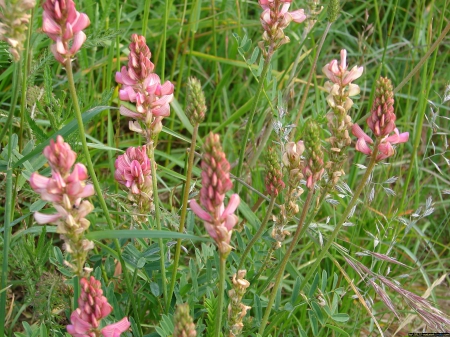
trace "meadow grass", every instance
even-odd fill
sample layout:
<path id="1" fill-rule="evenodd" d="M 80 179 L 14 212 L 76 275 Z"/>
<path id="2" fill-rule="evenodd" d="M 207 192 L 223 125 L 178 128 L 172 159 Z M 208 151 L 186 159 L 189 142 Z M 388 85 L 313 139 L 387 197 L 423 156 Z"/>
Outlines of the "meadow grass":
<path id="1" fill-rule="evenodd" d="M 450 82 L 448 0 L 343 1 L 338 19 L 327 28 L 327 1 L 312 30 L 303 37 L 304 24 L 291 24 L 285 31 L 292 41 L 276 50 L 266 69 L 257 44 L 261 39 L 260 7 L 256 1 L 146 1 L 78 0 L 76 9 L 87 14 L 92 22 L 85 31 L 88 38 L 73 63 L 74 92 L 79 100 L 79 108 L 70 93 L 70 77 L 49 51 L 50 40 L 42 32 L 42 9 L 38 4 L 32 13 L 29 31 L 21 62 L 12 62 L 5 42 L 0 42 L 0 119 L 1 127 L 0 180 L 1 238 L 0 336 L 63 336 L 78 295 L 78 283 L 64 261 L 67 256 L 55 227 L 36 224 L 32 214 L 47 206 L 29 186 L 30 173 L 51 174 L 42 151 L 56 133 L 62 134 L 84 164 L 91 161 L 99 183 L 96 196 L 89 197 L 96 209 L 87 217 L 91 223 L 87 236 L 96 246 L 87 261 L 113 309 L 108 324 L 127 316 L 132 326 L 127 336 L 172 336 L 174 327 L 173 318 L 177 304 L 188 303 L 199 336 L 229 335 L 227 308 L 233 275 L 240 264 L 247 270 L 246 280 L 251 282 L 241 302 L 251 307 L 244 319 L 244 336 L 296 336 L 388 336 L 415 331 L 437 331 L 422 321 L 410 302 L 416 301 L 408 292 L 427 297 L 436 308 L 448 313 L 450 221 L 450 158 L 448 153 Z M 305 192 L 299 202 L 300 212 L 305 202 L 312 205 L 298 242 L 285 264 L 280 287 L 273 294 L 273 309 L 266 311 L 280 265 L 290 244 L 300 215 L 284 229 L 290 232 L 279 249 L 273 250 L 272 219 L 243 262 L 242 254 L 270 211 L 278 218 L 286 196 L 281 196 L 272 203 L 265 186 L 267 145 L 278 147 L 273 122 L 278 122 L 283 131 L 299 120 L 291 136 L 297 141 L 305 136 L 305 121 L 312 119 L 320 123 L 323 148 L 327 148 L 327 105 L 322 66 L 339 57 L 340 49 L 347 49 L 349 65 L 364 66 L 364 74 L 356 81 L 362 90 L 350 112 L 353 122 L 365 127 L 374 100 L 376 80 L 381 76 L 389 77 L 394 85 L 397 128 L 410 134 L 408 143 L 398 145 L 394 156 L 376 165 L 366 186 L 359 188 L 370 159 L 354 150 L 354 136 L 344 167 L 345 174 L 319 207 L 319 196 Z M 114 179 L 114 160 L 130 146 L 144 145 L 147 139 L 127 129 L 129 118 L 119 115 L 120 102 L 114 75 L 126 62 L 132 33 L 145 35 L 160 81 L 171 80 L 175 88 L 170 117 L 166 118 L 153 155 L 157 168 L 153 181 L 156 212 L 146 216 L 146 221 L 137 220 L 124 189 Z M 189 199 L 197 199 L 201 186 L 200 158 L 209 132 L 220 133 L 222 147 L 232 168 L 233 192 L 239 192 L 241 202 L 237 212 L 240 222 L 233 233 L 224 282 L 219 279 L 221 255 L 192 211 L 185 213 L 185 229 L 178 234 L 184 189 L 188 189 Z M 186 114 L 187 80 L 193 75 L 201 81 L 208 110 L 204 121 L 199 124 L 190 186 L 185 186 L 192 135 L 197 132 Z M 182 240 L 178 270 L 173 269 L 177 238 Z M 379 280 L 378 275 L 398 282 L 401 292 Z M 315 1 L 293 1 L 291 8 L 304 8 Z M 355 192 L 361 190 L 354 209 L 348 207 Z M 219 283 L 224 287 L 224 306 L 218 293 Z M 340 222 L 343 226 L 330 241 L 333 231 Z M 84 129 L 87 149 L 79 140 Z"/>

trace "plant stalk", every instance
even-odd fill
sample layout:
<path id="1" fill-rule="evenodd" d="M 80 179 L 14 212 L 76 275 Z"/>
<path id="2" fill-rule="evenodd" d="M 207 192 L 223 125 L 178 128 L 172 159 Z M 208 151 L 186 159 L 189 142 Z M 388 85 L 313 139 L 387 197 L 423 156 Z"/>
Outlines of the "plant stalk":
<path id="1" fill-rule="evenodd" d="M 272 196 L 267 210 L 266 209 L 266 214 L 258 230 L 246 247 L 246 248 L 241 257 L 239 265 L 237 269 L 238 271 L 241 270 L 245 263 L 245 261 L 246 257 L 251 250 L 251 249 L 256 242 L 261 236 L 264 232 L 268 223 L 269 219 L 272 214 L 272 210 L 273 210 L 276 198 L 276 197 Z"/>
<path id="2" fill-rule="evenodd" d="M 96 175 L 87 145 L 83 122 L 82 119 L 82 115 L 79 104 L 75 86 L 71 61 L 72 60 L 66 59 L 65 67 L 67 74 L 69 89 L 72 99 L 76 117 L 78 124 L 78 128 L 82 145 L 83 153 L 86 158 L 87 167 L 91 178 L 103 212 L 107 223 L 110 230 L 114 230 L 114 226 L 111 219 L 108 208 L 104 199 L 101 188 Z M 121 254 L 121 247 L 118 239 L 114 239 L 114 242 L 122 268 L 125 280 L 127 291 L 129 294 L 133 294 L 133 290 L 126 265 Z M 140 329 L 139 314 L 135 301 L 131 300 L 136 322 Z"/>
<path id="3" fill-rule="evenodd" d="M 185 222 L 187 213 L 187 209 L 191 179 L 194 159 L 195 157 L 195 149 L 198 132 L 198 124 L 195 124 L 193 131 L 191 145 L 189 152 L 188 163 L 187 168 L 186 179 L 184 188 L 183 193 L 182 206 L 180 218 L 179 233 L 183 233 L 185 226 Z M 172 273 L 170 286 L 169 291 L 169 296 L 167 299 L 167 308 L 168 308 L 173 295 L 176 279 L 177 270 L 181 251 L 181 239 L 178 239 L 176 247 Z"/>
<path id="4" fill-rule="evenodd" d="M 358 199 L 365 186 L 366 182 L 367 181 L 377 162 L 376 158 L 378 153 L 378 148 L 379 140 L 377 140 L 374 145 L 374 149 L 368 166 L 364 175 L 359 183 L 357 188 L 353 195 L 352 199 L 344 212 L 341 216 L 339 222 L 325 244 L 321 249 L 319 254 L 309 271 L 304 278 L 300 286 L 300 291 L 302 291 L 310 278 L 316 270 L 323 258 L 326 254 L 337 236 L 341 228 L 347 219 L 347 218 L 351 211 L 358 201 Z"/>
<path id="5" fill-rule="evenodd" d="M 221 337 L 221 330 L 223 310 L 224 300 L 224 287 L 226 271 L 226 256 L 223 255 L 225 254 L 220 253 L 219 279 L 219 284 L 218 303 L 216 315 L 215 333 L 214 336 L 217 337 Z"/>
<path id="6" fill-rule="evenodd" d="M 275 300 L 276 295 L 280 286 L 284 271 L 290 256 L 297 245 L 303 227 L 304 221 L 308 212 L 314 193 L 314 189 L 310 189 L 304 204 L 301 216 L 298 223 L 296 231 L 288 248 L 279 267 L 276 277 L 275 281 L 263 319 L 260 326 L 259 333 L 262 337 L 266 326 L 271 310 Z"/>

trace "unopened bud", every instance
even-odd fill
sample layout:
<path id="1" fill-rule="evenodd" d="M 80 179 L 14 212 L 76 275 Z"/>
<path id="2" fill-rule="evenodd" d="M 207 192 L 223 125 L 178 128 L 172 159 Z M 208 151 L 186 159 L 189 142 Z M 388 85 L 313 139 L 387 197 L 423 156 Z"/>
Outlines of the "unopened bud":
<path id="1" fill-rule="evenodd" d="M 201 84 L 199 80 L 194 77 L 190 77 L 188 81 L 187 90 L 186 113 L 192 125 L 195 125 L 200 123 L 204 120 L 207 109 L 205 101 L 205 96 L 202 90 Z"/>

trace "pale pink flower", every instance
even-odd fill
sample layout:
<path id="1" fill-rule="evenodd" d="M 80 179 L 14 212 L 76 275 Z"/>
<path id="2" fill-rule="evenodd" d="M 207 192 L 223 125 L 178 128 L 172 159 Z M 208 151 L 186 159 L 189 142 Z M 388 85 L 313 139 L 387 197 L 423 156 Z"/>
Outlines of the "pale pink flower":
<path id="1" fill-rule="evenodd" d="M 79 50 L 86 39 L 86 34 L 82 31 L 91 24 L 87 14 L 77 12 L 73 0 L 46 0 L 43 5 L 43 26 L 42 30 L 56 43 L 51 46 L 52 52 L 57 60 L 61 63 L 64 64 L 67 59 L 72 57 Z"/>
<path id="2" fill-rule="evenodd" d="M 203 220 L 206 229 L 208 233 L 217 243 L 222 254 L 228 254 L 231 250 L 230 243 L 232 231 L 238 220 L 237 216 L 234 214 L 240 202 L 240 197 L 233 193 L 226 208 L 224 202 L 225 195 L 232 187 L 232 183 L 229 176 L 230 166 L 221 147 L 219 135 L 210 133 L 205 142 L 203 147 L 202 174 L 202 188 L 200 192 L 200 198 L 201 206 L 194 200 L 190 200 L 190 206 L 193 212 Z"/>
<path id="3" fill-rule="evenodd" d="M 83 277 L 80 281 L 81 294 L 78 300 L 79 307 L 72 313 L 70 318 L 71 322 L 67 327 L 67 332 L 75 337 L 85 337 L 98 336 L 99 334 L 100 324 L 101 320 L 110 314 L 112 310 L 112 306 L 108 302 L 101 288 L 101 283 L 92 276 L 88 279 Z M 130 325 L 126 317 L 120 321 L 102 328 L 100 333 L 105 337 L 119 337 L 121 333 L 127 331 Z"/>
<path id="4" fill-rule="evenodd" d="M 139 194 L 143 191 L 148 191 L 152 188 L 151 167 L 150 160 L 147 155 L 147 150 L 145 146 L 140 147 L 131 147 L 126 150 L 125 154 L 121 155 L 116 159 L 115 164 L 116 170 L 114 176 L 119 183 L 126 186 L 134 194 Z"/>
<path id="5" fill-rule="evenodd" d="M 71 148 L 69 144 L 64 142 L 63 136 L 58 135 L 56 139 L 56 143 L 52 138 L 50 141 L 50 145 L 46 147 L 43 152 L 44 155 L 47 159 L 49 164 L 53 171 L 59 172 L 64 176 L 68 173 L 74 164 L 77 156 L 75 152 Z"/>
<path id="6" fill-rule="evenodd" d="M 344 48 L 341 51 L 341 60 L 339 64 L 337 60 L 333 60 L 322 68 L 323 73 L 334 83 L 340 85 L 338 86 L 343 87 L 349 84 L 361 76 L 363 72 L 363 67 L 354 66 L 351 70 L 348 70 L 347 64 L 346 62 L 347 52 Z"/>

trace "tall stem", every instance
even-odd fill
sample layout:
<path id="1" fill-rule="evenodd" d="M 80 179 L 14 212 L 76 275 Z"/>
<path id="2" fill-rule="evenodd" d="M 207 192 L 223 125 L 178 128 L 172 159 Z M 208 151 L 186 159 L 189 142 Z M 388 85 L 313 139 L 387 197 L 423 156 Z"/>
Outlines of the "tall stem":
<path id="1" fill-rule="evenodd" d="M 291 254 L 296 246 L 300 237 L 300 233 L 302 232 L 303 224 L 309 209 L 314 194 L 314 190 L 313 188 L 309 190 L 302 212 L 296 231 L 280 265 L 277 273 L 275 281 L 263 319 L 260 326 L 259 333 L 262 337 L 264 332 L 276 295 L 280 286 L 284 271 Z"/>
<path id="2" fill-rule="evenodd" d="M 300 286 L 300 291 L 302 291 L 309 280 L 316 270 L 323 258 L 326 254 L 331 246 L 350 213 L 358 201 L 358 199 L 365 186 L 365 184 L 377 162 L 376 157 L 377 157 L 379 140 L 377 140 L 374 145 L 374 149 L 368 166 L 364 175 L 359 183 L 357 188 L 353 195 L 352 199 L 344 212 L 340 217 L 340 221 L 339 222 L 332 233 L 329 237 L 323 248 L 321 248 L 320 252 L 314 263 L 304 278 Z"/>
<path id="3" fill-rule="evenodd" d="M 319 55 L 323 46 L 325 40 L 332 23 L 328 22 L 319 44 L 318 48 L 317 48 L 315 57 L 308 77 L 306 86 L 304 90 L 302 100 L 299 107 L 295 120 L 294 124 L 296 128 L 292 130 L 290 135 L 291 141 L 294 139 L 295 135 L 295 130 L 296 130 L 301 116 L 308 96 L 309 87 L 310 87 L 313 75 L 315 72 Z"/>
<path id="4" fill-rule="evenodd" d="M 83 152 L 86 158 L 87 167 L 91 178 L 103 212 L 107 223 L 110 230 L 114 230 L 114 226 L 111 219 L 108 208 L 104 199 L 101 188 L 96 175 L 87 145 L 82 117 L 75 86 L 73 75 L 71 60 L 67 58 L 65 65 L 68 80 L 69 88 L 78 125 Z M 118 239 L 114 239 L 114 243 L 118 254 L 119 261 L 121 264 L 125 280 L 127 291 L 130 295 L 133 294 L 133 290 L 126 265 L 121 254 L 121 247 Z M 131 300 L 131 301 L 137 324 L 140 328 L 139 317 L 139 313 L 135 301 Z"/>
<path id="5" fill-rule="evenodd" d="M 9 131 L 9 136 L 7 148 L 8 148 L 8 157 L 6 175 L 5 207 L 4 222 L 3 247 L 3 256 L 1 276 L 0 290 L 4 290 L 0 294 L 0 336 L 4 336 L 5 322 L 5 318 L 7 313 L 6 306 L 6 301 L 7 293 L 6 289 L 8 273 L 10 229 L 10 225 L 13 213 L 12 204 L 13 206 L 13 194 L 12 189 L 13 185 L 12 168 L 12 123 L 7 123 L 2 131 Z M 19 89 L 18 91 L 19 86 L 18 81 L 20 77 L 21 67 L 20 61 L 14 64 L 15 72 L 13 79 L 13 94 L 8 119 L 11 120 L 16 106 Z"/>
<path id="6" fill-rule="evenodd" d="M 187 212 L 187 207 L 189 195 L 190 185 L 194 160 L 195 156 L 195 151 L 196 141 L 198 133 L 198 124 L 195 124 L 193 131 L 191 145 L 189 152 L 188 163 L 187 167 L 186 180 L 184 187 L 181 212 L 179 229 L 179 233 L 183 233 L 185 227 L 185 223 Z M 173 293 L 175 285 L 176 279 L 177 269 L 178 267 L 181 249 L 181 239 L 178 239 L 176 247 L 172 273 L 170 286 L 169 291 L 169 296 L 167 299 L 167 306 L 166 311 L 169 306 Z"/>
<path id="7" fill-rule="evenodd" d="M 239 272 L 244 265 L 246 257 L 255 243 L 261 236 L 265 230 L 269 219 L 272 213 L 273 208 L 275 203 L 276 197 L 272 196 L 265 216 L 258 230 L 246 247 L 246 248 L 240 259 L 240 261 L 239 265 L 237 269 Z"/>
<path id="8" fill-rule="evenodd" d="M 154 152 L 155 141 L 150 141 L 148 145 L 149 149 L 149 154 L 151 165 L 151 169 L 153 193 L 155 212 L 155 219 L 158 232 L 161 231 L 161 220 L 159 204 L 159 198 L 157 184 L 157 176 L 155 159 Z M 158 238 L 158 242 L 160 249 L 160 265 L 162 280 L 163 291 L 164 299 L 168 299 L 165 265 L 165 250 L 164 244 L 162 238 Z M 170 303 L 168 300 L 168 304 Z"/>
<path id="9" fill-rule="evenodd" d="M 251 129 L 253 119 L 257 109 L 260 95 L 264 86 L 265 79 L 270 63 L 273 53 L 269 51 L 266 57 L 261 75 L 256 92 L 255 93 L 250 115 L 246 125 L 245 133 L 239 158 L 238 167 L 236 176 L 239 178 L 242 172 L 244 157 L 245 152 L 250 132 L 250 127 Z"/>
<path id="10" fill-rule="evenodd" d="M 220 337 L 222 328 L 221 330 L 223 312 L 224 298 L 224 287 L 226 272 L 226 256 L 223 255 L 225 254 L 220 253 L 219 277 L 219 284 L 218 303 L 216 315 L 216 319 L 215 332 L 214 336 L 216 337 Z"/>

